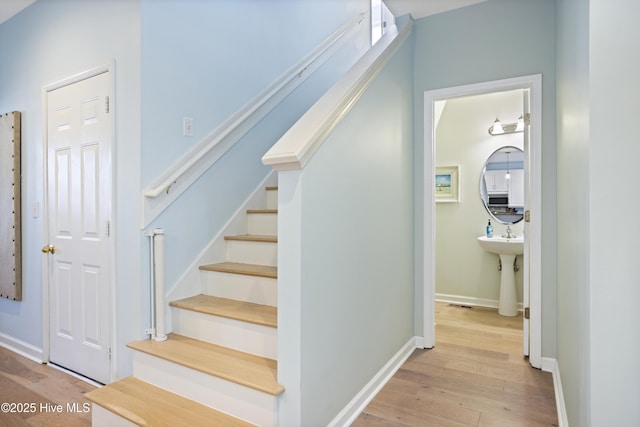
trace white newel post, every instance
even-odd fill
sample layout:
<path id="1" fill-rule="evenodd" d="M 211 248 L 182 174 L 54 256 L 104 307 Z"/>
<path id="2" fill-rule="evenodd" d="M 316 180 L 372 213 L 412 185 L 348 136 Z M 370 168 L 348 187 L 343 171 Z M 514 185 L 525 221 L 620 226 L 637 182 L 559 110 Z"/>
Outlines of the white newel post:
<path id="1" fill-rule="evenodd" d="M 147 232 L 147 236 L 151 239 L 150 245 L 151 251 L 150 257 L 151 277 L 150 289 L 151 321 L 149 332 L 155 341 L 163 341 L 167 339 L 165 327 L 165 277 L 164 268 L 165 266 L 164 229 L 158 228 Z"/>

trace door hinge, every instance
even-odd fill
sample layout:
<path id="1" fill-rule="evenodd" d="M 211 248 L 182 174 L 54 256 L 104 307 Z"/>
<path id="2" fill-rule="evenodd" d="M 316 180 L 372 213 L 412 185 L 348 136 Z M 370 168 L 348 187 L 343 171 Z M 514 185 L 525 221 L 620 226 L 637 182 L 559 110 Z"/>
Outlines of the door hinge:
<path id="1" fill-rule="evenodd" d="M 529 307 L 525 307 L 524 310 L 524 318 L 526 319 L 530 319 L 530 309 Z"/>
<path id="2" fill-rule="evenodd" d="M 105 112 L 108 113 L 110 112 L 110 98 L 111 97 L 107 96 L 105 98 Z"/>
<path id="3" fill-rule="evenodd" d="M 524 119 L 524 123 L 527 125 L 530 125 L 531 123 L 531 115 L 530 113 L 526 113 L 523 119 Z"/>
<path id="4" fill-rule="evenodd" d="M 106 222 L 106 236 L 109 237 L 110 237 L 110 222 L 108 219 Z"/>
<path id="5" fill-rule="evenodd" d="M 530 222 L 530 210 L 526 210 L 524 214 L 524 218 L 525 222 Z"/>
<path id="6" fill-rule="evenodd" d="M 112 353 L 110 345 L 107 349 L 108 357 L 109 360 L 113 359 L 112 358 Z"/>

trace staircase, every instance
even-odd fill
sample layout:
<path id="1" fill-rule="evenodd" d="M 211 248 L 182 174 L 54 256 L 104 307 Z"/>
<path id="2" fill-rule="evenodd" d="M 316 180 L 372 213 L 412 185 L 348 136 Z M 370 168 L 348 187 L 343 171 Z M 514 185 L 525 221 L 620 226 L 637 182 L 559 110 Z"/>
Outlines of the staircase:
<path id="1" fill-rule="evenodd" d="M 172 311 L 172 331 L 166 341 L 143 340 L 127 344 L 134 351 L 133 376 L 85 394 L 93 404 L 92 426 L 174 426 L 178 425 L 201 426 L 276 426 L 277 398 L 284 390 L 277 380 L 277 187 L 267 187 L 266 210 L 247 210 L 247 235 L 226 236 L 226 262 L 200 266 L 202 278 L 202 294 L 168 303 Z"/>

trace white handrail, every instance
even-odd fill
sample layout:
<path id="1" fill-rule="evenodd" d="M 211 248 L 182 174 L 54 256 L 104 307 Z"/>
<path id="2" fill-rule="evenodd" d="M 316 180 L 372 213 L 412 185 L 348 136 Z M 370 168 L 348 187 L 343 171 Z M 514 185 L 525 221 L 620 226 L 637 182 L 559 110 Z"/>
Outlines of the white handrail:
<path id="1" fill-rule="evenodd" d="M 177 181 L 219 143 L 229 136 L 244 123 L 253 118 L 252 123 L 257 123 L 271 108 L 256 117 L 256 113 L 268 103 L 271 99 L 280 94 L 279 99 L 283 99 L 294 88 L 283 94 L 283 89 L 295 82 L 295 86 L 299 85 L 314 67 L 325 54 L 340 41 L 352 32 L 354 28 L 366 18 L 367 13 L 363 12 L 347 23 L 319 45 L 312 52 L 291 68 L 256 97 L 249 102 L 214 131 L 204 140 L 204 144 L 197 146 L 178 161 L 158 180 L 142 193 L 148 198 L 155 198 L 164 192 L 168 193 L 173 184 Z"/>
<path id="2" fill-rule="evenodd" d="M 383 37 L 302 117 L 262 158 L 263 164 L 272 166 L 277 170 L 286 170 L 303 169 L 306 164 L 325 139 L 350 110 L 373 81 L 382 68 L 402 44 L 411 32 L 413 20 L 408 19 L 399 30 L 396 26 L 389 29 Z"/>

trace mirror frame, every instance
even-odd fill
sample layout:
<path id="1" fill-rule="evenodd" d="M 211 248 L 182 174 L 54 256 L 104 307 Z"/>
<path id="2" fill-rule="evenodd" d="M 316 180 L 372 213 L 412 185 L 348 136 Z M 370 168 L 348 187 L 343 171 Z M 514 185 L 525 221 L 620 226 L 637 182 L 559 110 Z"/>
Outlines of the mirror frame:
<path id="1" fill-rule="evenodd" d="M 488 201 L 489 195 L 486 186 L 485 176 L 489 162 L 489 161 L 496 153 L 503 152 L 507 149 L 511 149 L 510 152 L 517 151 L 524 153 L 523 149 L 513 146 L 502 146 L 490 154 L 484 164 L 480 177 L 480 198 L 486 210 L 492 218 L 499 223 L 506 225 L 511 225 L 516 224 L 522 221 L 524 217 L 524 205 L 522 208 L 522 213 L 517 213 L 515 208 L 500 208 L 507 210 L 511 209 L 511 212 L 507 211 L 502 215 L 491 210 Z M 508 220 L 499 216 L 508 217 L 519 217 L 515 220 Z"/>

